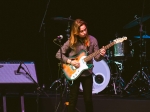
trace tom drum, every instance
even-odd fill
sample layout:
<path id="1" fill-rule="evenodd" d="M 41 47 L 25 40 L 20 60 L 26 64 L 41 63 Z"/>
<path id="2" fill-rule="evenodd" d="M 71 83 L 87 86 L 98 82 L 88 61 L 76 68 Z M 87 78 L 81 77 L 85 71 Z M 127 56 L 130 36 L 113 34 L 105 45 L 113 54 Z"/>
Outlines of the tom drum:
<path id="1" fill-rule="evenodd" d="M 132 55 L 131 50 L 132 52 L 132 46 L 131 48 L 132 44 L 132 42 L 130 39 L 129 41 L 125 41 L 121 43 L 115 44 L 114 47 L 114 57 L 117 57 L 115 58 L 120 57 L 129 57 L 127 56 L 131 57 Z"/>

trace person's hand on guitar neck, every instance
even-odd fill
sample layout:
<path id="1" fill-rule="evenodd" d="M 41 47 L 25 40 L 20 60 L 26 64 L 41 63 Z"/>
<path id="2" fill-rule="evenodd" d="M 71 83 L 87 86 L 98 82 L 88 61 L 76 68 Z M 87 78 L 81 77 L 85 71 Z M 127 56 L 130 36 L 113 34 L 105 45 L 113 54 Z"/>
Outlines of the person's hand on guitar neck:
<path id="1" fill-rule="evenodd" d="M 106 54 L 106 50 L 104 46 L 103 46 L 100 51 L 100 55 L 103 56 Z"/>
<path id="2" fill-rule="evenodd" d="M 80 66 L 80 64 L 77 60 L 73 60 L 69 59 L 68 58 L 67 63 L 72 65 L 77 68 L 81 67 Z"/>

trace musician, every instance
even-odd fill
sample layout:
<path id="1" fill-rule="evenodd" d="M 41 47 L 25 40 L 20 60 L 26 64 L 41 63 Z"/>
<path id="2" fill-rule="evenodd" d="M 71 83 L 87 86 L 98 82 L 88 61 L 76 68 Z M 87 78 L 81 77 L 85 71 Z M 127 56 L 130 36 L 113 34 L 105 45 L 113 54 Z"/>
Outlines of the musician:
<path id="1" fill-rule="evenodd" d="M 78 54 L 83 51 L 83 50 L 87 52 L 87 55 L 89 55 L 98 50 L 99 50 L 99 48 L 98 43 L 96 38 L 88 34 L 88 31 L 86 22 L 80 19 L 76 19 L 73 23 L 71 29 L 71 33 L 70 37 L 64 44 L 61 48 L 62 50 L 62 62 L 68 64 L 69 64 L 77 68 L 81 67 L 79 61 L 75 59 L 78 59 Z M 93 80 L 92 75 L 92 67 L 91 69 L 85 70 L 83 71 L 77 79 L 75 79 L 72 85 L 70 85 L 69 103 L 69 107 L 68 108 L 69 112 L 74 112 L 75 110 L 76 105 L 78 97 L 79 88 L 80 82 L 82 83 L 83 91 L 83 95 L 84 99 L 85 107 L 86 112 L 93 112 L 92 93 Z M 106 51 L 103 46 L 100 51 L 102 51 L 101 52 L 93 58 L 97 61 L 99 61 L 102 59 L 106 52 Z M 61 60 L 61 55 L 60 48 L 56 54 L 56 58 L 60 60 Z M 91 60 L 86 63 L 90 64 L 88 63 L 92 64 L 93 63 L 93 59 L 91 57 Z M 73 56 L 75 57 L 73 58 L 69 58 Z"/>

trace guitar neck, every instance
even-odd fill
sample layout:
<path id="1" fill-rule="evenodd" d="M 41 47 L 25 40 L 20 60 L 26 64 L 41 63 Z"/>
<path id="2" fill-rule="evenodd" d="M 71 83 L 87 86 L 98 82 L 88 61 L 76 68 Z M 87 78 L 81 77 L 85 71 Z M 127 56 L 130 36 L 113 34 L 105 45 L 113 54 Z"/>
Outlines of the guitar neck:
<path id="1" fill-rule="evenodd" d="M 102 48 L 89 55 L 85 58 L 84 59 L 85 63 L 86 62 L 90 60 L 97 55 L 100 54 Z M 113 46 L 115 43 L 116 42 L 111 42 L 111 43 L 103 47 L 106 49 L 106 50 Z"/>

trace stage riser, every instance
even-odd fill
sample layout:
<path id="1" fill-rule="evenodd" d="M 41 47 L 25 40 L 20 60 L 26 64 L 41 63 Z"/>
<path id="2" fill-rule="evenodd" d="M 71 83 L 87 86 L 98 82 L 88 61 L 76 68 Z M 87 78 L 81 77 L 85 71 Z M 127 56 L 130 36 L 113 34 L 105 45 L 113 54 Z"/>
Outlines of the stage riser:
<path id="1" fill-rule="evenodd" d="M 146 112 L 150 111 L 150 105 L 149 107 L 150 101 L 150 100 L 144 99 L 146 100 L 132 99 L 127 99 L 110 97 L 96 96 L 95 98 L 95 95 L 93 99 L 94 107 L 95 112 Z M 29 96 L 25 96 L 24 98 L 25 112 L 51 112 L 55 112 L 55 107 L 57 103 L 58 106 L 58 103 L 60 101 L 60 97 L 57 97 L 57 100 L 58 102 L 56 103 L 56 97 L 51 97 L 49 98 L 45 97 Z M 21 112 L 21 101 L 19 96 L 6 96 L 6 100 L 7 112 Z M 84 107 L 83 97 L 79 97 L 77 106 L 76 108 L 82 112 L 85 112 Z M 2 97 L 1 98 L 0 112 L 3 112 Z M 60 110 L 64 109 L 64 105 L 62 108 L 60 105 L 57 112 L 61 112 Z M 64 112 L 67 112 L 67 106 L 65 110 Z M 63 104 L 64 102 L 66 100 L 63 100 Z M 38 104 L 37 106 L 37 102 L 38 100 Z M 36 99 L 38 98 L 39 100 Z M 38 108 L 38 111 L 37 110 Z"/>

